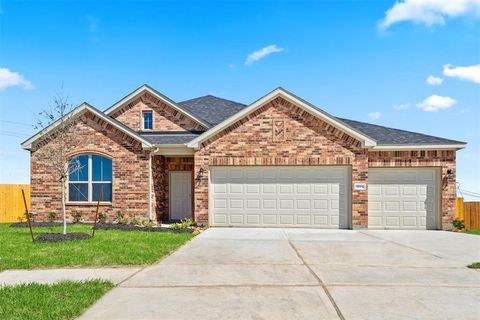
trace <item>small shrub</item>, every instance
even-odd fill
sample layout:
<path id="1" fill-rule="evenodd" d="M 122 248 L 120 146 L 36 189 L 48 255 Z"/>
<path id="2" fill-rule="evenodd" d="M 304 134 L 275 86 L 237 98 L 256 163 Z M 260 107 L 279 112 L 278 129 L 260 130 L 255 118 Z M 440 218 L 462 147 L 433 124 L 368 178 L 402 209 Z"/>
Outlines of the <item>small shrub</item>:
<path id="1" fill-rule="evenodd" d="M 463 220 L 456 218 L 458 219 L 453 220 L 452 223 L 453 227 L 454 227 L 459 230 L 463 230 L 465 228 L 465 224 Z"/>
<path id="2" fill-rule="evenodd" d="M 468 268 L 475 269 L 480 269 L 480 262 L 475 262 L 467 266 Z"/>
<path id="3" fill-rule="evenodd" d="M 82 218 L 81 217 L 81 213 L 77 211 L 76 210 L 73 214 L 74 223 L 78 223 L 81 222 Z"/>
<path id="4" fill-rule="evenodd" d="M 52 223 L 56 220 L 57 216 L 56 212 L 52 211 L 47 214 L 47 218 L 50 223 Z"/>
<path id="5" fill-rule="evenodd" d="M 106 223 L 107 217 L 107 215 L 106 214 L 102 212 L 103 213 L 99 213 L 98 218 L 98 222 L 103 224 Z"/>
<path id="6" fill-rule="evenodd" d="M 154 222 L 151 220 L 145 220 L 147 219 L 141 221 L 143 222 L 141 223 L 143 227 L 150 228 L 154 226 Z"/>
<path id="7" fill-rule="evenodd" d="M 115 217 L 115 222 L 121 225 L 127 225 L 129 223 L 129 219 L 125 217 L 123 213 L 119 212 L 118 211 L 116 218 Z"/>
<path id="8" fill-rule="evenodd" d="M 188 218 L 189 219 L 182 219 L 180 222 L 171 224 L 170 227 L 171 229 L 176 230 L 182 229 L 186 229 L 193 225 L 193 223 L 194 223 L 192 219 Z"/>
<path id="9" fill-rule="evenodd" d="M 138 218 L 134 217 L 135 218 L 132 218 L 129 222 L 130 225 L 134 225 L 137 226 L 142 224 L 142 220 Z"/>

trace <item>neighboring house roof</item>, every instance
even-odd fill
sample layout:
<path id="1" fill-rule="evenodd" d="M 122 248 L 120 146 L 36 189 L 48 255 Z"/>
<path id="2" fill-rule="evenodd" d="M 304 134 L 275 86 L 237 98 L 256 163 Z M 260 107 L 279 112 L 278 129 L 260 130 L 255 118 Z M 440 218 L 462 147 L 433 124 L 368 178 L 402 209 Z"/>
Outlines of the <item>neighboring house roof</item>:
<path id="1" fill-rule="evenodd" d="M 178 104 L 188 110 L 193 114 L 195 114 L 214 126 L 231 116 L 245 108 L 247 105 L 229 100 L 217 97 L 210 95 L 200 97 L 180 102 Z"/>
<path id="2" fill-rule="evenodd" d="M 200 118 L 196 115 L 191 113 L 190 111 L 176 103 L 176 102 L 147 85 L 144 84 L 123 98 L 106 110 L 104 114 L 111 115 L 126 104 L 130 102 L 146 92 L 157 98 L 194 121 L 198 123 L 206 128 L 210 128 L 212 125 L 204 120 Z"/>
<path id="3" fill-rule="evenodd" d="M 141 142 L 143 147 L 152 147 L 152 144 L 148 141 L 140 136 L 138 133 L 126 126 L 120 122 L 104 114 L 104 113 L 85 102 L 84 102 L 64 116 L 64 119 L 71 119 L 76 118 L 82 115 L 88 111 L 94 114 L 104 121 L 110 124 L 117 129 L 133 138 L 138 141 Z M 61 123 L 61 119 L 58 119 L 47 127 L 26 140 L 21 144 L 22 148 L 27 150 L 31 150 L 32 144 L 42 137 L 44 135 L 55 130 Z"/>
<path id="4" fill-rule="evenodd" d="M 148 140 L 151 144 L 155 145 L 174 144 L 185 144 L 197 137 L 204 132 L 194 131 L 161 131 L 157 132 L 143 132 L 139 133 L 144 139 Z"/>
<path id="5" fill-rule="evenodd" d="M 444 145 L 465 145 L 465 142 L 447 139 L 415 132 L 408 131 L 377 125 L 341 118 L 336 118 L 358 130 L 363 132 L 373 138 L 377 141 L 377 147 L 391 146 L 397 148 L 400 146 L 410 146 L 415 145 L 422 146 L 431 145 L 436 147 Z"/>
<path id="6" fill-rule="evenodd" d="M 282 88 L 278 86 L 278 88 L 269 93 L 220 123 L 188 143 L 188 147 L 198 148 L 202 142 L 208 139 L 242 118 L 250 114 L 268 102 L 280 96 L 313 115 L 339 129 L 362 142 L 363 145 L 367 147 L 372 147 L 376 145 L 376 141 L 364 133 L 357 130 L 351 127 L 347 124 L 313 105 Z"/>

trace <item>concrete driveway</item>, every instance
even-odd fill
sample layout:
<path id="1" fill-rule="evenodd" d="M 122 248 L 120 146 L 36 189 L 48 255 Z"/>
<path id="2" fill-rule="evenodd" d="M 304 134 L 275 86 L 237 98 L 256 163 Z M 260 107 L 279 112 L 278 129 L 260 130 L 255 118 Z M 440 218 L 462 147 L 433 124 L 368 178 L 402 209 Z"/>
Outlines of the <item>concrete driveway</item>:
<path id="1" fill-rule="evenodd" d="M 480 260 L 480 236 L 437 231 L 377 231 L 278 229 L 212 228 L 198 236 L 179 250 L 159 263 L 144 269 L 127 279 L 110 292 L 83 315 L 83 319 L 343 319 L 478 319 L 480 312 L 480 272 L 464 267 L 469 263 Z"/>

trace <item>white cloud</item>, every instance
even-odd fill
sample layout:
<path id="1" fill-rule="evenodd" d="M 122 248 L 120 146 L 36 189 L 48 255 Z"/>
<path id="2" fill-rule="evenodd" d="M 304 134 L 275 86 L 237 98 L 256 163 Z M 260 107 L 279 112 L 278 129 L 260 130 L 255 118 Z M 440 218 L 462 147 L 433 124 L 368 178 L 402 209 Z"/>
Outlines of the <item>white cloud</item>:
<path id="1" fill-rule="evenodd" d="M 443 82 L 443 78 L 439 77 L 437 77 L 430 75 L 426 80 L 427 83 L 431 85 L 441 85 Z"/>
<path id="2" fill-rule="evenodd" d="M 404 110 L 409 109 L 411 105 L 410 103 L 405 103 L 407 104 L 401 104 L 395 105 L 394 104 L 393 109 L 398 110 Z"/>
<path id="3" fill-rule="evenodd" d="M 420 108 L 425 111 L 430 112 L 436 112 L 439 110 L 443 109 L 447 109 L 451 107 L 456 104 L 456 100 L 450 97 L 446 96 L 431 95 L 425 99 L 420 103 L 417 104 L 417 107 Z"/>
<path id="4" fill-rule="evenodd" d="M 403 0 L 395 2 L 395 5 L 386 11 L 385 17 L 379 24 L 380 29 L 385 29 L 396 23 L 407 21 L 412 21 L 416 23 L 422 23 L 428 26 L 436 24 L 445 25 L 445 18 L 452 18 L 470 15 L 476 17 L 480 17 L 480 0 Z"/>
<path id="5" fill-rule="evenodd" d="M 373 119 L 371 120 L 376 120 L 380 118 L 381 117 L 381 113 L 379 112 L 372 112 L 368 113 L 368 118 Z"/>
<path id="6" fill-rule="evenodd" d="M 26 89 L 32 89 L 34 88 L 31 82 L 31 81 L 25 79 L 22 75 L 17 72 L 13 72 L 11 71 L 7 68 L 0 68 L 0 90 L 7 89 L 5 88 L 16 86 L 22 86 Z"/>
<path id="7" fill-rule="evenodd" d="M 443 66 L 443 75 L 450 77 L 456 77 L 463 80 L 470 81 L 480 84 L 480 64 L 470 66 L 462 67 L 450 67 L 452 66 L 448 64 Z"/>
<path id="8" fill-rule="evenodd" d="M 266 57 L 271 54 L 281 52 L 285 50 L 284 48 L 280 48 L 275 45 L 269 45 L 248 55 L 248 56 L 245 62 L 245 65 L 251 65 L 255 62 L 260 60 Z"/>

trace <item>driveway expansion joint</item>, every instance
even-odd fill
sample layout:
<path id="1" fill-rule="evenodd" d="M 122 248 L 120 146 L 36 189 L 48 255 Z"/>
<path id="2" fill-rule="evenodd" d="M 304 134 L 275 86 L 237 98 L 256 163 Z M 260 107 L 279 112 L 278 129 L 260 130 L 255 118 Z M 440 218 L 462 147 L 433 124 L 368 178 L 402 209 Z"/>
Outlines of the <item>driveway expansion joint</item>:
<path id="1" fill-rule="evenodd" d="M 341 320 L 345 320 L 345 318 L 342 313 L 339 307 L 323 281 L 322 280 L 305 261 L 297 249 L 294 245 L 290 240 L 283 229 L 282 229 L 289 244 L 292 249 L 293 249 L 297 256 L 302 262 L 309 271 L 313 277 L 317 280 L 319 284 L 322 288 L 330 301 L 336 312 L 338 316 Z"/>

